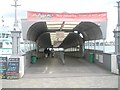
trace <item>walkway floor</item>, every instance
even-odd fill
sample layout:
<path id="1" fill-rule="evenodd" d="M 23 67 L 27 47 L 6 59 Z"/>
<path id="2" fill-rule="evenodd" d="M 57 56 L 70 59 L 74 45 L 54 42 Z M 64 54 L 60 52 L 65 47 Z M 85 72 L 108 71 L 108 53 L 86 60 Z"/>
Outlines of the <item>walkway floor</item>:
<path id="1" fill-rule="evenodd" d="M 62 63 L 59 59 L 55 58 L 47 58 L 38 60 L 36 64 L 32 64 L 30 68 L 26 71 L 24 77 L 18 80 L 2 80 L 2 86 L 5 88 L 117 88 L 118 86 L 118 76 L 110 73 L 111 72 L 107 71 L 100 67 L 95 65 L 96 64 L 90 63 L 82 59 L 76 58 L 66 57 L 65 60 L 66 64 L 64 66 Z"/>

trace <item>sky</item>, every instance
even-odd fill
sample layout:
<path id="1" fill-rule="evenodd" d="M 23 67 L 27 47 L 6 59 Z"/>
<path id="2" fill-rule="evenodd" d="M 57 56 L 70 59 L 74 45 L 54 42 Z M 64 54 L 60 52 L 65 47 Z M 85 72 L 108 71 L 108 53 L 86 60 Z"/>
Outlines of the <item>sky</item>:
<path id="1" fill-rule="evenodd" d="M 83 13 L 92 12 L 106 12 L 108 13 L 107 17 L 108 15 L 107 33 L 107 37 L 106 40 L 109 41 L 113 41 L 114 39 L 113 35 L 114 37 L 113 31 L 116 27 L 117 23 L 117 7 L 114 7 L 118 5 L 117 4 L 116 2 L 119 0 L 18 0 L 18 4 L 22 6 L 20 6 L 18 7 L 17 12 L 17 16 L 19 24 L 20 26 L 21 19 L 26 18 L 27 18 L 27 11 L 31 11 L 48 12 L 58 12 L 62 13 L 60 12 L 77 13 L 81 13 L 85 12 Z M 0 17 L 2 17 L 3 16 L 5 21 L 5 25 L 9 26 L 11 28 L 13 27 L 14 21 L 14 7 L 10 5 L 12 5 L 14 4 L 14 0 L 0 0 Z M 1 21 L 0 23 L 1 25 Z"/>

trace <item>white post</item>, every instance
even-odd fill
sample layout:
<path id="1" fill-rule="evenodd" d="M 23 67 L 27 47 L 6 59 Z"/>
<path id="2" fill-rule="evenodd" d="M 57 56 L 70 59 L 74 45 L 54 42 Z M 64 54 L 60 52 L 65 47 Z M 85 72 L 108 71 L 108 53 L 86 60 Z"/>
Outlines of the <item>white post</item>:
<path id="1" fill-rule="evenodd" d="M 12 55 L 16 55 L 20 54 L 20 35 L 21 31 L 11 31 L 12 43 L 13 41 L 12 46 Z"/>
<path id="2" fill-rule="evenodd" d="M 29 41 L 29 42 L 30 52 L 31 50 L 31 41 Z"/>
<path id="3" fill-rule="evenodd" d="M 26 53 L 26 48 L 25 41 L 24 39 L 24 49 Z"/>
<path id="4" fill-rule="evenodd" d="M 117 9 L 118 7 L 118 22 L 117 26 L 118 30 L 117 29 L 114 31 L 115 43 L 115 54 L 120 54 L 120 1 L 118 1 L 117 4 L 118 4 Z"/>
<path id="5" fill-rule="evenodd" d="M 29 48 L 28 45 L 28 40 L 26 40 L 26 47 L 27 53 L 29 49 L 27 48 Z"/>
<path id="6" fill-rule="evenodd" d="M 88 42 L 88 50 L 89 48 L 89 40 Z"/>
<path id="7" fill-rule="evenodd" d="M 12 55 L 19 55 L 20 53 L 20 36 L 21 32 L 18 27 L 17 14 L 17 6 L 21 6 L 19 5 L 17 5 L 17 1 L 19 0 L 14 0 L 15 4 L 11 6 L 14 6 L 15 8 L 15 18 L 13 31 L 11 31 L 12 43 L 13 41 L 12 48 Z"/>
<path id="8" fill-rule="evenodd" d="M 105 52 L 105 39 L 103 39 L 103 52 Z"/>
<path id="9" fill-rule="evenodd" d="M 100 50 L 100 41 L 99 39 L 98 50 Z"/>
<path id="10" fill-rule="evenodd" d="M 94 50 L 96 50 L 96 40 L 94 40 Z"/>

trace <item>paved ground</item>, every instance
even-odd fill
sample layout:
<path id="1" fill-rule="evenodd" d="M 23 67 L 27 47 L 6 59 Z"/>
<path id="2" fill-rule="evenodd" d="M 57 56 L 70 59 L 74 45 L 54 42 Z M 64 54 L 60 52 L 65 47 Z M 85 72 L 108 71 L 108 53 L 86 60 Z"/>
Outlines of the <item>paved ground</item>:
<path id="1" fill-rule="evenodd" d="M 118 81 L 118 89 L 120 90 L 120 76 L 119 74 Z"/>
<path id="2" fill-rule="evenodd" d="M 79 59 L 66 57 L 65 60 L 66 64 L 64 66 L 62 63 L 59 59 L 55 58 L 40 59 L 37 63 L 32 65 L 25 73 L 24 77 L 18 80 L 2 80 L 2 87 L 5 88 L 117 88 L 118 86 L 118 76 L 110 73 L 111 72 L 107 71 L 100 67 L 93 64 L 89 63 L 86 61 L 82 59 Z"/>

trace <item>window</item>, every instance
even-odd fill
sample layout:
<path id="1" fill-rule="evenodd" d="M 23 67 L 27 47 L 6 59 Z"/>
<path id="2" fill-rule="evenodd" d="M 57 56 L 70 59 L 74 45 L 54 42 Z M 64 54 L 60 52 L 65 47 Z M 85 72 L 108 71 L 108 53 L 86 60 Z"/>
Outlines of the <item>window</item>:
<path id="1" fill-rule="evenodd" d="M 4 43 L 0 42 L 0 48 L 2 48 L 3 44 Z"/>
<path id="2" fill-rule="evenodd" d="M 5 38 L 5 33 L 2 33 L 2 38 Z"/>
<path id="3" fill-rule="evenodd" d="M 9 34 L 6 34 L 6 38 L 9 38 Z"/>
<path id="4" fill-rule="evenodd" d="M 9 45 L 9 42 L 4 42 L 8 45 Z"/>
<path id="5" fill-rule="evenodd" d="M 12 42 L 9 43 L 12 45 Z"/>

